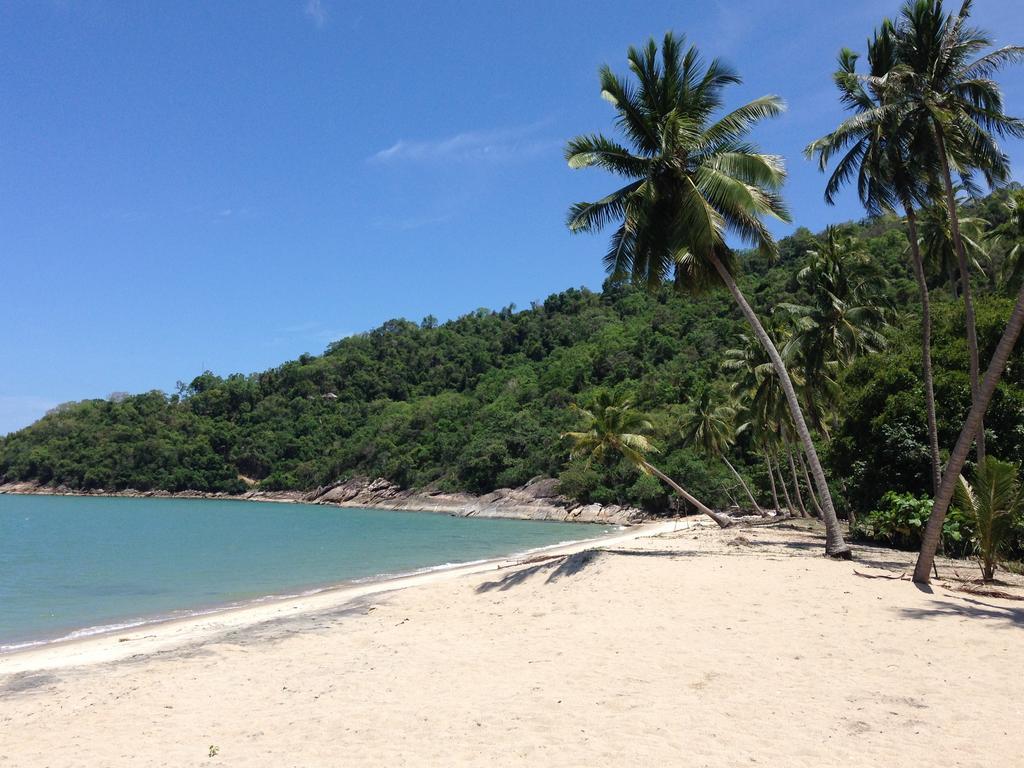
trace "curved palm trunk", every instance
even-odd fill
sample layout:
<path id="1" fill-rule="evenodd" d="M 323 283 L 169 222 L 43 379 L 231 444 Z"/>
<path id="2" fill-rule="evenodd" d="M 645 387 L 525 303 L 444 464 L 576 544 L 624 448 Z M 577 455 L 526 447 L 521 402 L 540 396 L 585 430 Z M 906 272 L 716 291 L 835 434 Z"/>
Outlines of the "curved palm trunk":
<path id="1" fill-rule="evenodd" d="M 905 208 L 913 269 L 918 286 L 922 308 L 922 371 L 924 384 L 930 456 L 931 462 L 933 498 L 938 491 L 941 480 L 941 463 L 938 440 L 931 351 L 931 339 L 932 327 L 929 292 L 919 245 L 915 211 L 911 205 L 906 204 Z"/>
<path id="2" fill-rule="evenodd" d="M 980 394 L 979 375 L 980 367 L 975 315 L 970 280 L 970 275 L 960 229 L 944 136 L 941 128 L 936 125 L 935 130 L 937 146 L 942 168 L 946 205 L 949 217 L 951 231 L 957 258 L 965 310 L 966 332 L 969 354 L 969 363 L 972 404 L 978 400 Z M 983 419 L 978 423 L 976 456 L 979 464 L 983 463 L 986 451 L 985 446 L 984 426 Z"/>
<path id="3" fill-rule="evenodd" d="M 816 495 L 808 473 L 807 465 L 801 452 L 797 451 L 797 457 L 812 504 L 815 511 L 815 516 L 820 519 L 822 518 L 822 508 Z"/>
<path id="4" fill-rule="evenodd" d="M 730 502 L 731 506 L 742 512 L 742 509 L 728 487 L 724 485 L 720 485 L 720 489 L 725 493 Z"/>
<path id="5" fill-rule="evenodd" d="M 847 559 L 852 558 L 852 550 L 844 540 L 823 469 L 798 401 L 794 387 L 780 354 L 752 308 L 746 300 L 736 281 L 723 264 L 717 253 L 711 252 L 710 258 L 713 265 L 739 306 L 759 341 L 769 356 L 784 392 L 799 437 L 809 461 L 816 486 L 823 505 L 823 519 L 826 529 L 826 554 L 831 557 Z"/>
<path id="6" fill-rule="evenodd" d="M 856 514 L 852 506 L 847 511 L 847 519 L 848 529 L 853 529 L 857 524 Z M 844 481 L 841 484 L 841 492 L 845 498 L 847 496 L 847 487 Z"/>
<path id="7" fill-rule="evenodd" d="M 791 472 L 791 476 L 798 504 L 800 516 L 805 518 L 809 516 L 804 502 L 796 469 L 795 463 L 792 456 L 792 452 L 788 444 L 786 447 L 786 454 Z"/>
<path id="8" fill-rule="evenodd" d="M 781 510 L 778 496 L 776 483 L 771 461 L 767 450 L 765 450 L 764 456 L 766 464 L 768 477 L 770 482 L 771 491 L 773 503 L 776 514 L 780 514 Z"/>
<path id="9" fill-rule="evenodd" d="M 721 458 L 739 482 L 753 506 L 757 514 L 761 516 L 766 516 L 764 510 L 760 507 L 745 481 L 728 459 L 723 455 Z"/>
<path id="10" fill-rule="evenodd" d="M 725 528 L 732 526 L 734 521 L 726 515 L 712 510 L 690 494 L 677 483 L 657 468 L 645 460 L 642 465 L 649 471 L 671 487 L 674 491 L 704 514 L 708 516 L 717 523 L 720 527 Z"/>
<path id="11" fill-rule="evenodd" d="M 781 485 L 787 508 L 787 512 L 791 515 L 799 514 L 798 513 L 791 500 L 784 474 L 783 473 L 781 464 L 776 454 L 776 470 L 778 474 L 778 480 Z"/>
<path id="12" fill-rule="evenodd" d="M 928 584 L 935 556 L 940 543 L 943 523 L 955 490 L 956 484 L 993 393 L 1024 325 L 1024 285 L 1022 285 L 1013 310 L 991 360 L 979 391 L 979 397 L 973 403 L 948 463 L 927 524 L 922 539 L 922 545 L 913 576 L 914 582 Z"/>

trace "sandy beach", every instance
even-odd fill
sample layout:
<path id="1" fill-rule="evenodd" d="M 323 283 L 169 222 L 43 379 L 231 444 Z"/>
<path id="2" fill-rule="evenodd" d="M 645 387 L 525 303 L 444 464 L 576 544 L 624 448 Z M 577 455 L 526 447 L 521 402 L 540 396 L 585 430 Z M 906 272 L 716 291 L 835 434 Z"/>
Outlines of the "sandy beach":
<path id="1" fill-rule="evenodd" d="M 339 590 L 0 657 L 0 765 L 21 766 L 484 766 L 488 765 L 917 766 L 926 753 L 948 766 L 1014 765 L 1024 750 L 1019 680 L 1024 669 L 1024 602 L 956 592 L 952 576 L 974 577 L 971 563 L 940 562 L 941 579 L 927 592 L 898 577 L 913 563 L 911 554 L 860 547 L 854 563 L 825 561 L 817 533 L 784 527 L 720 530 L 699 527 L 673 533 L 651 526 L 627 531 L 592 551 L 578 545 L 547 552 L 524 564 L 495 562 Z"/>

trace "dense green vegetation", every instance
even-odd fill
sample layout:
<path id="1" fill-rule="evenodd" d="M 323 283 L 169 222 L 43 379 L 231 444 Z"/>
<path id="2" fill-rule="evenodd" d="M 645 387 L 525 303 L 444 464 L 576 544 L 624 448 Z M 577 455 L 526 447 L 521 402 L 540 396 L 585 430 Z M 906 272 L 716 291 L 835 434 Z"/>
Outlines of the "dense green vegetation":
<path id="1" fill-rule="evenodd" d="M 427 486 L 481 492 L 525 482 L 536 475 L 559 476 L 566 493 L 586 501 L 633 503 L 661 511 L 676 502 L 664 484 L 618 460 L 567 462 L 569 444 L 559 436 L 577 425 L 569 403 L 589 404 L 602 391 L 633 397 L 636 408 L 652 416 L 659 467 L 704 502 L 719 508 L 746 497 L 722 459 L 683 439 L 686 413 L 708 393 L 714 402 L 727 399 L 736 374 L 723 368 L 727 350 L 741 345 L 744 321 L 724 291 L 694 297 L 663 287 L 652 293 L 609 281 L 601 293 L 572 288 L 526 310 L 478 311 L 450 322 L 393 320 L 370 332 L 336 342 L 321 356 L 305 356 L 266 372 L 224 377 L 205 372 L 170 396 L 157 392 L 63 405 L 33 425 L 0 441 L 0 474 L 7 480 L 36 480 L 81 489 L 244 490 L 247 478 L 268 489 L 311 488 L 357 474 L 384 476 L 406 487 Z M 929 495 L 927 436 L 923 419 L 914 285 L 905 265 L 905 239 L 897 220 L 880 218 L 839 229 L 862 244 L 887 277 L 888 298 L 902 311 L 887 331 L 889 349 L 856 362 L 844 373 L 830 442 L 823 442 L 827 467 L 839 488 L 841 509 L 868 512 L 889 489 Z M 948 290 L 936 290 L 935 361 L 942 445 L 950 445 L 970 401 L 961 305 L 951 301 Z M 804 229 L 780 242 L 780 260 L 772 267 L 754 253 L 745 256 L 743 286 L 761 315 L 785 323 L 779 303 L 805 304 L 810 300 L 797 275 L 824 244 Z M 1011 366 L 985 422 L 994 453 L 1005 459 L 1024 460 L 1024 368 Z M 749 432 L 740 432 L 729 456 L 764 505 L 770 500 L 767 474 Z M 979 298 L 979 330 L 984 356 L 993 346 L 1010 307 L 1007 299 L 993 295 Z M 1006 220 L 1006 190 L 977 204 L 973 212 L 996 225 Z M 992 248 L 992 269 L 999 269 L 1009 245 Z"/>
<path id="2" fill-rule="evenodd" d="M 1007 185 L 1011 168 L 996 138 L 1024 137 L 1024 121 L 1006 114 L 994 73 L 1024 59 L 1024 47 L 992 48 L 987 33 L 970 25 L 971 0 L 947 14 L 941 0 L 906 0 L 897 21 L 883 20 L 868 41 L 865 72 L 855 51 L 842 49 L 833 79 L 849 117 L 804 150 L 828 176 L 826 201 L 853 180 L 868 221 L 775 242 L 765 220 L 791 221 L 781 193 L 787 173 L 782 158 L 763 152 L 748 139 L 753 125 L 782 113 L 783 101 L 770 94 L 726 110 L 726 89 L 742 80 L 720 59 L 707 60 L 674 33 L 628 51 L 629 76 L 600 69 L 601 96 L 615 110 L 615 135 L 589 134 L 570 139 L 564 153 L 570 169 L 598 168 L 618 178 L 618 189 L 568 209 L 571 232 L 612 231 L 604 262 L 610 277 L 601 294 L 567 290 L 524 312 L 483 310 L 444 324 L 398 320 L 263 374 L 220 378 L 207 371 L 169 398 L 160 393 L 69 405 L 0 443 L 0 480 L 31 480 L 83 489 L 241 490 L 253 484 L 271 490 L 316 487 L 356 473 L 384 476 L 402 485 L 480 492 L 558 473 L 563 493 L 584 501 L 631 503 L 660 511 L 683 501 L 728 526 L 732 520 L 714 511 L 743 495 L 757 514 L 765 514 L 756 496 L 770 492 L 772 507 L 822 519 L 829 557 L 851 557 L 837 514 L 845 513 L 855 534 L 902 544 L 921 536 L 914 581 L 927 582 L 938 545 L 967 531 L 989 581 L 999 558 L 1021 549 L 1009 539 L 1020 527 L 1019 461 L 1024 457 L 1024 395 L 1014 347 L 1024 328 L 1024 191 Z M 968 523 L 950 533 L 950 504 Z M 977 178 L 998 192 L 980 201 Z M 962 475 L 973 468 L 979 496 Z"/>
<path id="3" fill-rule="evenodd" d="M 792 221 L 780 191 L 787 175 L 782 157 L 762 152 L 749 138 L 755 124 L 780 115 L 786 106 L 780 97 L 769 94 L 726 109 L 726 89 L 741 82 L 739 74 L 718 58 L 706 62 L 698 49 L 670 31 L 659 45 L 652 39 L 642 48 L 631 47 L 627 54 L 630 75 L 623 79 L 606 66 L 600 70 L 601 97 L 614 108 L 616 135 L 579 135 L 566 145 L 565 156 L 570 168 L 597 168 L 616 176 L 616 188 L 598 200 L 578 202 L 569 209 L 567 224 L 572 232 L 612 231 L 604 263 L 612 275 L 654 290 L 670 279 L 678 288 L 697 296 L 718 287 L 726 288 L 743 315 L 780 391 L 778 417 L 788 426 L 802 462 L 809 466 L 809 492 L 826 531 L 826 553 L 846 559 L 852 553 L 843 536 L 829 484 L 794 382 L 777 344 L 737 281 L 736 241 L 772 258 L 778 246 L 765 220 Z M 795 336 L 807 329 L 834 349 L 835 329 L 809 321 L 807 328 L 795 325 Z M 825 259 L 810 265 L 812 287 L 826 268 Z M 815 387 L 807 387 L 803 393 L 812 413 Z M 768 420 L 762 430 L 772 430 Z"/>
<path id="4" fill-rule="evenodd" d="M 627 182 L 596 200 L 573 204 L 566 220 L 571 231 L 612 231 L 604 262 L 610 274 L 655 290 L 668 280 L 696 294 L 717 287 L 727 288 L 752 332 L 727 358 L 739 407 L 713 403 L 706 393 L 686 418 L 688 437 L 731 466 L 723 452 L 748 427 L 764 459 L 775 506 L 781 484 L 788 508 L 806 515 L 810 508 L 825 526 L 825 555 L 851 558 L 820 456 L 820 442 L 831 443 L 845 392 L 843 374 L 853 362 L 885 348 L 884 332 L 893 315 L 881 270 L 854 239 L 830 231 L 798 274 L 799 287 L 808 293 L 808 304 L 780 304 L 791 324 L 768 328 L 737 281 L 735 239 L 770 257 L 779 251 L 765 220 L 790 220 L 780 193 L 786 171 L 780 158 L 762 152 L 749 139 L 750 128 L 785 108 L 777 96 L 767 95 L 727 110 L 724 89 L 741 81 L 738 74 L 716 58 L 706 63 L 699 51 L 669 31 L 660 46 L 653 40 L 627 52 L 629 75 L 623 79 L 606 66 L 600 70 L 601 96 L 615 109 L 615 135 L 584 134 L 569 141 L 564 152 L 570 168 L 599 168 Z M 897 20 L 883 19 L 867 42 L 866 71 L 858 69 L 859 53 L 842 48 L 833 77 L 843 109 L 851 113 L 832 131 L 808 144 L 804 154 L 830 175 L 825 187 L 826 202 L 851 181 L 869 216 L 900 216 L 906 223 L 907 252 L 920 305 L 921 373 L 933 506 L 923 530 L 914 581 L 927 584 L 944 531 L 944 522 L 973 452 L 980 483 L 988 471 L 985 418 L 1024 326 L 1024 286 L 1019 291 L 982 373 L 975 271 L 983 272 L 994 294 L 1020 274 L 1017 243 L 1004 255 L 1007 269 L 987 271 L 977 259 L 992 260 L 992 240 L 1002 234 L 1019 239 L 1021 196 L 1008 200 L 1009 220 L 987 231 L 987 222 L 968 216 L 958 201 L 958 184 L 974 194 L 980 177 L 994 190 L 1010 180 L 1009 160 L 997 139 L 1024 136 L 1024 120 L 1006 114 L 996 72 L 1024 59 L 1024 45 L 994 49 L 990 35 L 969 23 L 973 0 L 963 0 L 958 12 L 947 13 L 941 0 L 905 0 Z M 930 279 L 948 278 L 954 299 L 963 303 L 970 404 L 947 460 L 941 454 L 937 412 Z M 981 507 L 974 506 L 975 546 L 985 548 L 983 529 L 1004 537 L 1010 527 L 983 525 Z M 788 496 L 783 464 L 790 468 L 797 505 Z M 803 474 L 809 507 L 800 490 L 798 464 Z M 748 422 L 735 423 L 741 411 Z"/>
<path id="5" fill-rule="evenodd" d="M 935 555 L 944 536 L 944 522 L 972 450 L 980 472 L 987 471 L 985 417 L 1024 326 L 1024 289 L 1019 291 L 991 356 L 983 360 L 979 343 L 973 267 L 986 250 L 985 241 L 1003 232 L 1014 238 L 1021 230 L 1012 221 L 986 232 L 985 222 L 966 216 L 957 203 L 958 182 L 967 190 L 977 190 L 979 176 L 993 189 L 1011 179 L 1009 160 L 998 140 L 1024 137 L 1024 121 L 1006 112 L 1000 87 L 994 77 L 1001 69 L 1024 60 L 1024 46 L 1008 45 L 996 49 L 989 33 L 971 23 L 972 0 L 963 0 L 958 11 L 947 12 L 942 0 L 905 0 L 896 19 L 883 18 L 867 41 L 866 69 L 859 69 L 860 53 L 842 48 L 833 77 L 842 105 L 850 114 L 835 130 L 809 144 L 805 153 L 818 159 L 820 169 L 831 174 L 825 189 L 826 201 L 855 179 L 859 198 L 868 214 L 890 213 L 906 217 L 909 258 L 917 284 L 921 313 L 921 380 L 925 396 L 933 506 L 924 530 L 913 578 L 916 583 L 929 583 Z M 971 405 L 946 460 L 941 457 L 932 353 L 928 269 L 947 274 L 955 298 L 963 301 Z M 1018 273 L 1016 252 L 1010 249 L 1009 274 Z M 995 272 L 987 274 L 992 287 L 998 284 Z M 1020 209 L 1015 199 L 1009 208 Z"/>
<path id="6" fill-rule="evenodd" d="M 309 488 L 355 473 L 383 476 L 410 487 L 434 483 L 443 488 L 483 491 L 561 472 L 568 450 L 558 436 L 574 423 L 568 404 L 589 397 L 598 386 L 639 389 L 645 407 L 681 403 L 706 380 L 716 378 L 717 352 L 735 336 L 738 321 L 719 297 L 692 305 L 667 289 L 655 298 L 625 287 L 610 286 L 602 293 L 569 289 L 524 312 L 483 310 L 441 325 L 394 320 L 371 332 L 338 341 L 321 357 L 306 356 L 261 374 L 221 378 L 205 372 L 170 397 L 157 393 L 64 405 L 36 424 L 5 439 L 0 448 L 0 471 L 8 480 L 35 479 L 76 488 L 240 490 L 239 474 L 259 481 L 263 488 Z M 646 488 L 624 486 L 613 471 L 597 479 L 591 472 L 576 472 L 571 479 L 582 496 L 605 500 L 646 498 Z"/>

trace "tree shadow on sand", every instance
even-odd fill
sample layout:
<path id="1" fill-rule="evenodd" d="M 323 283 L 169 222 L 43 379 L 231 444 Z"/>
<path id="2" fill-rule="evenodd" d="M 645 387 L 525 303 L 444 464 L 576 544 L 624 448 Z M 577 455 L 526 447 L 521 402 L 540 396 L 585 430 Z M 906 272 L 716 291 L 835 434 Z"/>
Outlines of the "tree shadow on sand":
<path id="1" fill-rule="evenodd" d="M 562 578 L 575 575 L 605 556 L 655 557 L 674 559 L 698 555 L 700 553 L 680 551 L 658 551 L 615 549 L 595 549 L 564 555 L 546 557 L 540 562 L 531 563 L 510 572 L 498 580 L 481 583 L 476 589 L 476 593 L 484 593 L 496 590 L 505 591 L 525 582 L 533 576 L 547 572 L 546 584 L 550 584 Z"/>
<path id="2" fill-rule="evenodd" d="M 944 601 L 936 601 L 933 606 L 925 608 L 900 608 L 900 613 L 904 618 L 919 619 L 929 619 L 939 617 L 959 617 L 975 619 L 985 619 L 998 622 L 1004 622 L 1011 626 L 1024 627 L 1024 609 L 997 605 L 972 598 L 959 598 L 963 603 L 956 603 Z"/>
<path id="3" fill-rule="evenodd" d="M 855 542 L 853 561 L 855 565 L 871 567 L 894 572 L 908 571 L 913 567 L 907 563 L 908 552 L 900 550 L 882 548 Z M 775 551 L 776 555 L 809 555 L 824 556 L 824 538 L 817 537 L 797 540 L 761 536 L 752 541 L 744 541 L 743 546 Z"/>
<path id="4" fill-rule="evenodd" d="M 697 549 L 678 548 L 658 550 L 605 548 L 585 551 L 569 555 L 544 555 L 525 561 L 498 580 L 483 583 L 477 587 L 477 592 L 504 591 L 524 582 L 536 575 L 548 573 L 545 583 L 550 584 L 564 577 L 575 575 L 602 557 L 617 556 L 644 558 L 687 559 L 706 557 L 760 557 L 772 560 L 824 556 L 824 539 L 816 534 L 797 540 L 783 536 L 759 535 L 755 538 L 749 538 L 738 528 L 734 537 L 725 541 L 726 547 L 708 551 Z M 858 574 L 870 578 L 898 578 L 902 575 L 908 577 L 912 566 L 907 559 L 910 553 L 866 545 L 857 545 L 853 564 L 887 571 L 894 576 L 873 576 Z M 949 566 L 940 563 L 940 569 L 944 570 Z"/>

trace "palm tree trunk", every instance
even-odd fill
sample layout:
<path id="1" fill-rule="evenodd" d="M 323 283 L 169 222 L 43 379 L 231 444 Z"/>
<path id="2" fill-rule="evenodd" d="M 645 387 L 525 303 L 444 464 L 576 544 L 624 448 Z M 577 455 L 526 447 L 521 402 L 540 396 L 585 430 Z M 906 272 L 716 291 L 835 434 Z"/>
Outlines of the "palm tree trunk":
<path id="1" fill-rule="evenodd" d="M 780 482 L 786 503 L 787 507 L 787 512 L 792 515 L 800 514 L 794 506 L 791 500 L 784 474 L 783 473 L 781 464 L 776 454 L 776 468 L 778 475 L 778 481 Z"/>
<path id="2" fill-rule="evenodd" d="M 983 380 L 978 399 L 973 403 L 945 470 L 939 490 L 935 497 L 932 510 L 922 538 L 922 545 L 915 569 L 913 579 L 916 583 L 927 584 L 941 538 L 943 523 L 954 493 L 955 487 L 980 424 L 1010 355 L 1024 326 L 1024 285 L 1022 285 L 1007 325 L 998 343 Z"/>
<path id="3" fill-rule="evenodd" d="M 800 516 L 805 518 L 809 516 L 803 498 L 795 465 L 789 445 L 786 445 L 786 454 L 791 472 L 791 476 L 799 508 Z"/>
<path id="4" fill-rule="evenodd" d="M 798 449 L 797 457 L 812 504 L 816 512 L 816 517 L 822 519 L 822 508 L 817 497 L 809 476 L 807 466 L 802 454 Z"/>
<path id="5" fill-rule="evenodd" d="M 805 371 L 805 379 L 808 383 L 804 391 L 806 402 L 806 407 L 811 425 L 820 432 L 819 434 L 825 435 L 826 431 L 823 427 L 823 422 L 816 403 L 814 386 L 810 384 L 811 375 Z"/>
<path id="6" fill-rule="evenodd" d="M 781 512 L 774 473 L 768 451 L 765 448 L 764 456 L 767 468 L 767 472 L 770 483 L 774 509 L 777 514 L 781 514 Z"/>
<path id="7" fill-rule="evenodd" d="M 933 498 L 937 492 L 941 481 L 941 463 L 938 440 L 931 351 L 931 339 L 932 327 L 929 292 L 919 245 L 915 211 L 910 204 L 906 204 L 905 209 L 908 226 L 908 234 L 915 278 L 917 282 L 922 306 L 922 370 L 924 383 L 929 445 L 931 461 Z"/>
<path id="8" fill-rule="evenodd" d="M 758 515 L 763 517 L 767 515 L 761 507 L 760 507 L 745 481 L 728 459 L 723 454 L 721 458 L 737 479 L 748 497 Z"/>
<path id="9" fill-rule="evenodd" d="M 690 494 L 672 479 L 648 462 L 644 461 L 643 466 L 649 471 L 671 487 L 674 491 L 704 514 L 710 517 L 722 528 L 726 528 L 734 525 L 732 520 L 728 515 L 713 511 Z"/>
<path id="10" fill-rule="evenodd" d="M 823 504 L 823 518 L 826 529 L 826 554 L 831 557 L 847 559 L 852 558 L 852 551 L 844 539 L 821 463 L 799 404 L 793 384 L 780 354 L 753 309 L 747 301 L 735 280 L 715 251 L 711 251 L 710 260 L 742 311 L 756 336 L 769 356 L 784 392 L 799 437 L 809 461 L 814 480 Z"/>
<path id="11" fill-rule="evenodd" d="M 732 506 L 738 510 L 742 511 L 740 506 L 728 487 L 724 485 L 720 485 L 720 488 L 725 494 L 729 500 Z"/>
<path id="12" fill-rule="evenodd" d="M 945 198 L 961 281 L 961 290 L 964 300 L 967 340 L 969 351 L 970 380 L 972 397 L 972 405 L 978 399 L 980 391 L 979 380 L 980 365 L 975 316 L 968 265 L 962 239 L 945 142 L 942 129 L 936 124 L 935 131 L 938 152 L 942 169 Z M 983 463 L 986 451 L 983 420 L 979 422 L 976 438 L 977 444 L 976 455 L 978 464 Z"/>

